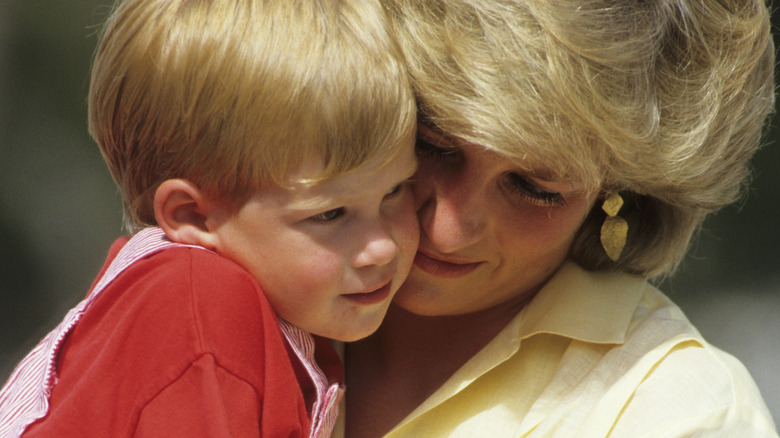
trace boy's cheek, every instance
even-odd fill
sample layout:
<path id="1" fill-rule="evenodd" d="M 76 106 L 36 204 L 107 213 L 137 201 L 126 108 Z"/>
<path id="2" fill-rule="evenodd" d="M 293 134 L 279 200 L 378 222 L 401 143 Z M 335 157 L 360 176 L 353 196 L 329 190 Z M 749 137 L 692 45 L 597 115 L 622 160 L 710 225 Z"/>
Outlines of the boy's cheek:
<path id="1" fill-rule="evenodd" d="M 417 213 L 417 207 L 414 203 L 405 214 L 406 222 L 401 238 L 405 240 L 404 247 L 406 254 L 413 258 L 418 248 L 420 236 L 420 222 Z"/>

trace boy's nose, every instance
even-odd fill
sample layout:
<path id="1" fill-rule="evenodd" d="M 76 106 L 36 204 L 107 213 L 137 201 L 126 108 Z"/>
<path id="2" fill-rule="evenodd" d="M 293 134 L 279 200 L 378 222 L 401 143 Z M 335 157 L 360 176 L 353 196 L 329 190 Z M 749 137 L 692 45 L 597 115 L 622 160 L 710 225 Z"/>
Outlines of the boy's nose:
<path id="1" fill-rule="evenodd" d="M 356 256 L 354 263 L 355 267 L 363 267 L 375 265 L 385 265 L 395 260 L 399 252 L 399 246 L 390 234 L 385 230 L 378 226 L 370 233 L 368 238 L 365 240 L 361 249 Z"/>

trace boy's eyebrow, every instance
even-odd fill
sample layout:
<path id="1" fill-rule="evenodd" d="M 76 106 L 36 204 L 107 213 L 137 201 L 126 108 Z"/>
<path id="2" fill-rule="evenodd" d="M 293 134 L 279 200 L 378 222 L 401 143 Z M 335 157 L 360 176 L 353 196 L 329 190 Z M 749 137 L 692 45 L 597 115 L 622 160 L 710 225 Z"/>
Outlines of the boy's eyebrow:
<path id="1" fill-rule="evenodd" d="M 308 210 L 316 210 L 324 208 L 329 208 L 343 204 L 348 204 L 354 197 L 351 192 L 344 191 L 340 191 L 339 195 L 335 196 L 331 196 L 320 194 L 309 196 L 304 199 L 299 199 L 289 202 L 288 207 L 292 209 L 305 211 Z M 396 180 L 399 184 L 404 182 L 413 178 L 419 166 L 419 162 L 414 160 L 413 165 L 409 167 L 407 171 L 400 174 L 401 176 Z"/>
<path id="2" fill-rule="evenodd" d="M 325 208 L 329 208 L 342 202 L 333 202 L 335 201 L 342 201 L 344 198 L 334 199 L 335 198 L 319 195 L 316 196 L 308 197 L 304 199 L 294 200 L 288 204 L 288 208 L 295 210 L 307 211 L 310 210 L 317 210 Z"/>
<path id="3" fill-rule="evenodd" d="M 351 190 L 346 190 L 342 188 L 333 188 L 333 189 L 313 194 L 309 193 L 301 199 L 294 199 L 287 204 L 288 208 L 301 211 L 317 210 L 333 208 L 352 202 L 356 197 Z"/>

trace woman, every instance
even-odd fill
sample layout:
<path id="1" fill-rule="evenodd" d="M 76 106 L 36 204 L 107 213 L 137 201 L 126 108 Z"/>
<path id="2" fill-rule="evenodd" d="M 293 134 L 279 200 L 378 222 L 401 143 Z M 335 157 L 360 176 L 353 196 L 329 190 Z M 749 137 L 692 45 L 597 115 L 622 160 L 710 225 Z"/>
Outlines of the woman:
<path id="1" fill-rule="evenodd" d="M 773 105 L 773 55 L 768 10 L 762 0 L 569 1 L 551 0 L 404 0 L 387 2 L 415 82 L 419 105 L 417 197 L 422 236 L 414 267 L 380 330 L 370 338 L 346 346 L 347 385 L 345 430 L 348 437 L 403 436 L 554 436 L 559 437 L 778 436 L 752 378 L 738 361 L 705 342 L 675 305 L 647 281 L 673 273 L 706 216 L 737 199 L 748 172 L 748 161 L 758 146 L 763 124 Z"/>

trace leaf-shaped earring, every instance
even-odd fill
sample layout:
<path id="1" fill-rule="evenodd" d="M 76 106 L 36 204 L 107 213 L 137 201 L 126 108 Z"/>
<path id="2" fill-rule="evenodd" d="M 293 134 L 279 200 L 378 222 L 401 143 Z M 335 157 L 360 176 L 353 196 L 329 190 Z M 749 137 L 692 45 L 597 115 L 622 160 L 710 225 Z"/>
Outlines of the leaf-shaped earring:
<path id="1" fill-rule="evenodd" d="M 602 208 L 605 212 L 607 216 L 601 228 L 600 238 L 603 247 L 610 260 L 617 261 L 626 243 L 628 229 L 628 225 L 625 220 L 617 215 L 623 204 L 623 198 L 617 193 L 611 193 L 604 201 Z"/>

